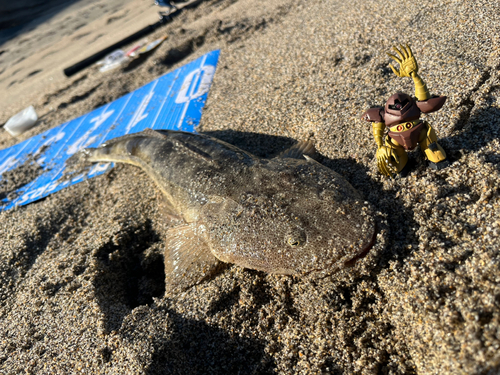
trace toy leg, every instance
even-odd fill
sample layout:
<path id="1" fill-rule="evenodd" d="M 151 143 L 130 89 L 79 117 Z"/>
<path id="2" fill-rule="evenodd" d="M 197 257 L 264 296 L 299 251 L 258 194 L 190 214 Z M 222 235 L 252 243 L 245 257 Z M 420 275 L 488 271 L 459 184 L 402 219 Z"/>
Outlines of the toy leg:
<path id="1" fill-rule="evenodd" d="M 391 161 L 396 168 L 396 173 L 401 175 L 403 178 L 409 172 L 405 168 L 408 163 L 408 156 L 405 149 L 400 145 L 393 139 L 387 136 L 385 140 L 385 145 L 395 151 L 399 159 L 399 163 L 394 160 Z"/>
<path id="2" fill-rule="evenodd" d="M 426 122 L 427 127 L 427 131 L 422 131 L 419 141 L 420 146 L 426 157 L 429 161 L 429 166 L 433 169 L 438 170 L 444 168 L 449 165 L 444 149 L 437 143 L 437 136 L 434 129 Z"/>

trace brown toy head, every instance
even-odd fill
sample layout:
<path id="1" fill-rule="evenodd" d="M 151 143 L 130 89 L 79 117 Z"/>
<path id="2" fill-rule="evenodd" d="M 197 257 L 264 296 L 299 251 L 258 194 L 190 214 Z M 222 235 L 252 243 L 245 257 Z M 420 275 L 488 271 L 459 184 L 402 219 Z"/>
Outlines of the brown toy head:
<path id="1" fill-rule="evenodd" d="M 398 92 L 389 98 L 385 105 L 384 112 L 384 119 L 386 126 L 389 126 L 403 122 L 416 120 L 420 117 L 421 111 L 416 104 L 413 98 L 406 94 Z"/>

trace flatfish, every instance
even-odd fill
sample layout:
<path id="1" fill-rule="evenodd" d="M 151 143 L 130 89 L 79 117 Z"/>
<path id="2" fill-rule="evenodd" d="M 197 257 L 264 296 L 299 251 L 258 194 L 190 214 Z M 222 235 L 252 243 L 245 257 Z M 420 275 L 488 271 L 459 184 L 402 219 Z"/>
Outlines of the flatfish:
<path id="1" fill-rule="evenodd" d="M 211 136 L 176 131 L 147 129 L 143 132 L 116 138 L 97 148 L 83 150 L 87 160 L 93 162 L 111 161 L 131 164 L 142 168 L 154 181 L 166 198 L 166 208 L 170 214 L 182 219 L 183 224 L 169 229 L 165 251 L 166 287 L 168 291 L 184 290 L 212 275 L 222 262 L 231 263 L 247 268 L 275 274 L 315 277 L 323 277 L 350 265 L 367 253 L 373 245 L 376 231 L 372 208 L 343 177 L 315 160 L 316 151 L 312 142 L 300 142 L 277 157 L 270 159 L 261 158 Z"/>

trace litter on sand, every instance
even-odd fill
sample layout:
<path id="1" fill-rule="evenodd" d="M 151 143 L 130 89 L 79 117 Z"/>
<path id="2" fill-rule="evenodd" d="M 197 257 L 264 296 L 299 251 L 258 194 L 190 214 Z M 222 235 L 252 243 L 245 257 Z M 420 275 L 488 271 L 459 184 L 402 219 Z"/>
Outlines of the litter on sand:
<path id="1" fill-rule="evenodd" d="M 137 55 L 144 54 L 149 52 L 158 47 L 167 37 L 168 36 L 163 36 L 137 50 L 138 51 L 134 54 Z"/>
<path id="2" fill-rule="evenodd" d="M 123 64 L 130 59 L 128 57 L 123 50 L 119 49 L 114 51 L 106 56 L 103 60 L 97 62 L 96 64 L 101 66 L 99 70 L 100 72 L 104 72 L 115 69 Z"/>
<path id="3" fill-rule="evenodd" d="M 38 119 L 38 116 L 33 106 L 29 106 L 12 117 L 5 123 L 4 128 L 11 136 L 15 137 L 23 133 L 33 127 Z"/>
<path id="4" fill-rule="evenodd" d="M 148 43 L 148 41 L 149 40 L 145 39 L 136 44 L 128 50 L 125 54 L 126 56 L 130 57 L 134 57 L 137 55 L 137 51 L 142 48 L 142 47 Z"/>
<path id="5" fill-rule="evenodd" d="M 0 212 L 38 200 L 64 188 L 101 174 L 112 168 L 112 164 L 107 163 L 90 166 L 76 175 L 70 175 L 67 170 L 66 161 L 79 150 L 88 147 L 95 147 L 112 138 L 141 131 L 147 128 L 180 130 L 194 132 L 201 118 L 202 111 L 215 71 L 220 51 L 216 50 L 208 53 L 176 70 L 167 74 L 124 96 L 93 111 L 24 141 L 14 146 L 0 151 L 0 187 L 5 172 L 24 167 L 27 162 L 36 163 L 35 167 L 43 169 L 32 180 L 10 191 L 0 193 Z"/>

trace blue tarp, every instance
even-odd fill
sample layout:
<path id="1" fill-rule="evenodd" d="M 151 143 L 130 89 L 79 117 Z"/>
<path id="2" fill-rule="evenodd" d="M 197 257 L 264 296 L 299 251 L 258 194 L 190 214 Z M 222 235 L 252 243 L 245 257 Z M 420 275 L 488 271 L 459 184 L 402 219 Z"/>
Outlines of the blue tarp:
<path id="1" fill-rule="evenodd" d="M 43 168 L 43 172 L 35 179 L 19 188 L 0 202 L 0 210 L 6 210 L 38 200 L 66 187 L 103 173 L 112 168 L 110 163 L 93 165 L 78 175 L 68 178 L 65 174 L 66 160 L 81 149 L 88 147 L 95 147 L 110 139 L 131 133 L 139 132 L 147 128 L 180 130 L 194 132 L 201 118 L 202 111 L 215 70 L 220 50 L 209 53 L 186 65 L 153 81 L 146 85 L 118 99 L 87 114 L 40 134 L 9 148 L 0 151 L 0 175 L 21 166 L 29 160 Z"/>

